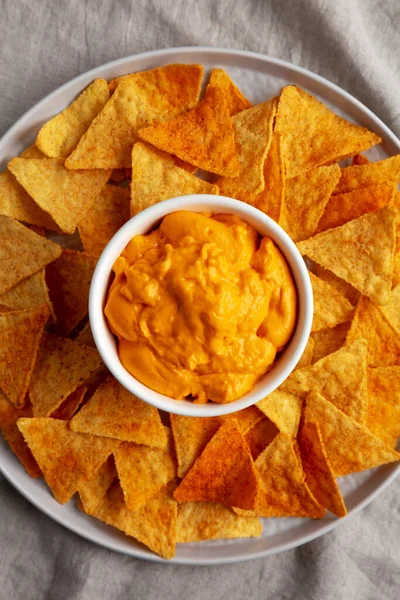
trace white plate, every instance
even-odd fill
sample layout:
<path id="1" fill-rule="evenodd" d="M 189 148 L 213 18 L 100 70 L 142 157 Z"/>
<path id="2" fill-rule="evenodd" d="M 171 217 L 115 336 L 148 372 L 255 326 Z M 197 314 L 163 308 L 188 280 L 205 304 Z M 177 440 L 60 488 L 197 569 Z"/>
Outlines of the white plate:
<path id="1" fill-rule="evenodd" d="M 303 87 L 332 107 L 337 112 L 350 120 L 373 130 L 383 138 L 383 144 L 368 154 L 374 160 L 400 152 L 400 142 L 395 136 L 372 112 L 343 90 L 315 74 L 280 60 L 249 52 L 208 48 L 179 48 L 151 52 L 117 60 L 94 69 L 74 79 L 46 97 L 19 119 L 0 141 L 0 167 L 5 168 L 9 159 L 18 154 L 34 141 L 39 128 L 43 123 L 66 107 L 82 89 L 96 77 L 108 79 L 131 72 L 138 71 L 176 62 L 193 63 L 202 63 L 207 70 L 216 66 L 225 68 L 249 99 L 255 103 L 262 101 L 278 93 L 282 86 L 294 83 Z M 263 537 L 251 539 L 206 542 L 178 545 L 176 557 L 168 563 L 192 564 L 201 565 L 231 563 L 261 557 L 296 547 L 329 531 L 345 520 L 330 515 L 319 521 L 289 518 L 275 519 L 264 519 Z M 54 500 L 43 481 L 31 479 L 0 437 L 0 468 L 6 478 L 32 503 L 62 525 L 80 535 L 105 547 L 137 557 L 158 561 L 163 561 L 144 547 L 115 530 L 79 512 L 74 498 L 67 505 L 61 505 Z M 381 492 L 400 473 L 400 465 L 387 465 L 364 473 L 348 476 L 340 480 L 340 485 L 350 516 L 365 506 Z"/>

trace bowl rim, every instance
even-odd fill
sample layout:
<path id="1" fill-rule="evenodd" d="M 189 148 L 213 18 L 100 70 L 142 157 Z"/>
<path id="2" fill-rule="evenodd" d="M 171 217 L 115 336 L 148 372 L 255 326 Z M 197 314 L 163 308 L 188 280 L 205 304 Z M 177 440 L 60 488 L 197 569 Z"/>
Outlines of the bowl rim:
<path id="1" fill-rule="evenodd" d="M 145 402 L 170 413 L 196 417 L 208 417 L 228 414 L 249 407 L 270 394 L 289 376 L 302 356 L 310 335 L 313 315 L 313 292 L 306 264 L 295 244 L 288 235 L 275 221 L 259 210 L 241 201 L 224 196 L 207 194 L 191 194 L 176 197 L 156 203 L 134 216 L 119 229 L 105 247 L 99 259 L 92 277 L 89 298 L 89 320 L 95 344 L 105 364 L 113 376 L 130 392 Z M 104 313 L 104 306 L 113 264 L 132 237 L 147 232 L 156 226 L 165 215 L 181 210 L 190 210 L 196 212 L 207 212 L 236 214 L 255 228 L 262 236 L 269 235 L 280 249 L 290 266 L 297 290 L 298 300 L 298 313 L 295 331 L 290 341 L 270 371 L 264 375 L 252 390 L 237 400 L 223 404 L 211 402 L 204 404 L 196 404 L 187 400 L 177 400 L 159 393 L 139 381 L 124 368 L 118 357 L 115 338 L 109 329 Z"/>

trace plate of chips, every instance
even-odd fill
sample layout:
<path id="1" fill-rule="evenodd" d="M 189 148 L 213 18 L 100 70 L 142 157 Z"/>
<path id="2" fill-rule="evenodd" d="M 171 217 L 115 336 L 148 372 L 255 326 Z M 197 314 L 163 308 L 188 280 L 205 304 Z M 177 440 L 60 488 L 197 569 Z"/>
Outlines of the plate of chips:
<path id="1" fill-rule="evenodd" d="M 399 208 L 400 142 L 374 114 L 343 90 L 314 74 L 285 62 L 248 52 L 202 48 L 181 48 L 136 55 L 101 66 L 67 83 L 29 110 L 0 141 L 0 382 L 0 468 L 6 478 L 37 507 L 70 530 L 102 546 L 140 558 L 186 564 L 222 564 L 252 559 L 293 548 L 327 532 L 375 498 L 399 474 L 400 399 L 400 233 L 396 222 Z M 312 333 L 300 364 L 279 389 L 256 405 L 228 416 L 203 419 L 163 414 L 129 394 L 107 372 L 94 345 L 87 316 L 91 276 L 104 246 L 128 219 L 152 204 L 169 198 L 194 193 L 222 194 L 250 203 L 276 220 L 297 244 L 309 267 L 315 305 Z"/>

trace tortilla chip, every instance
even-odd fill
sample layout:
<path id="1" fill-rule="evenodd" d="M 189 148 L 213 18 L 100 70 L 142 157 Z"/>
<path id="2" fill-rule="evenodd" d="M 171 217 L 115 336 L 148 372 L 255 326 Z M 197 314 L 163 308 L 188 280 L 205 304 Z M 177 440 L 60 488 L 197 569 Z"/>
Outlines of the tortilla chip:
<path id="1" fill-rule="evenodd" d="M 335 162 L 365 150 L 379 143 L 381 139 L 378 135 L 362 127 L 353 124 L 333 113 L 330 109 L 315 98 L 297 86 L 285 86 L 282 91 L 280 98 L 276 121 L 276 129 L 281 133 L 287 173 L 287 177 L 294 177 L 303 172 L 318 166 Z"/>
<path id="2" fill-rule="evenodd" d="M 306 347 L 299 361 L 296 366 L 296 370 L 297 369 L 303 368 L 309 366 L 313 363 L 314 345 L 314 341 L 313 338 L 309 337 Z"/>
<path id="3" fill-rule="evenodd" d="M 288 392 L 281 389 L 277 389 L 268 396 L 257 403 L 257 407 L 275 424 L 279 431 L 283 432 L 287 435 L 292 438 L 296 437 L 300 419 L 302 404 L 302 399 L 297 395 Z"/>
<path id="4" fill-rule="evenodd" d="M 305 481 L 305 476 L 294 451 L 292 438 L 283 433 L 279 433 L 258 458 L 255 463 L 259 478 L 260 491 L 258 501 L 257 512 L 260 516 L 269 517 L 295 516 L 300 517 L 321 518 L 325 515 L 325 511 L 319 504 L 310 491 Z"/>
<path id="5" fill-rule="evenodd" d="M 154 448 L 147 446 L 134 444 L 123 441 L 116 451 L 114 456 L 120 484 L 124 494 L 124 498 L 127 506 L 130 510 L 135 511 L 142 507 L 164 487 L 171 479 L 175 477 L 175 464 L 172 452 L 172 444 L 168 443 L 164 448 Z M 169 433 L 169 429 L 165 427 L 167 434 Z"/>
<path id="6" fill-rule="evenodd" d="M 71 420 L 73 416 L 76 412 L 79 407 L 82 403 L 87 390 L 86 386 L 79 387 L 67 397 L 64 401 L 51 415 L 52 419 L 53 418 L 59 419 L 67 421 Z"/>
<path id="7" fill-rule="evenodd" d="M 110 185 L 106 185 L 78 226 L 79 233 L 84 249 L 90 254 L 96 256 L 100 256 L 106 245 L 114 235 L 130 217 L 130 211 L 129 207 L 130 197 L 130 193 L 129 189 Z"/>
<path id="8" fill-rule="evenodd" d="M 29 230 L 28 228 L 9 218 L 0 216 L 0 294 L 2 294 L 24 279 L 44 268 L 47 264 L 56 259 L 61 253 L 61 248 L 57 244 L 38 235 Z"/>
<path id="9" fill-rule="evenodd" d="M 358 165 L 362 165 L 369 164 L 370 162 L 370 160 L 365 156 L 361 154 L 356 154 L 352 159 L 352 164 L 353 166 Z"/>
<path id="10" fill-rule="evenodd" d="M 256 537 L 260 536 L 262 532 L 262 523 L 258 518 L 252 517 L 248 518 L 237 515 L 228 508 L 220 504 L 211 503 L 189 502 L 184 502 L 178 506 L 177 535 L 177 543 L 184 543 L 196 542 L 204 540 L 226 539 Z"/>
<path id="11" fill-rule="evenodd" d="M 174 160 L 176 166 L 188 172 L 189 173 L 193 174 L 199 169 L 194 165 L 192 165 L 182 160 L 178 157 L 173 156 Z"/>
<path id="12" fill-rule="evenodd" d="M 9 400 L 18 408 L 23 406 L 35 363 L 41 338 L 43 334 L 44 328 L 49 316 L 49 309 L 44 305 L 35 308 L 23 310 L 0 313 L 0 387 Z"/>
<path id="13" fill-rule="evenodd" d="M 200 65 L 168 65 L 170 66 L 127 77 L 119 83 L 114 93 L 103 109 L 93 121 L 75 149 L 65 162 L 68 169 L 88 169 L 131 168 L 131 148 L 138 138 L 138 130 L 146 125 L 172 119 L 197 105 L 203 69 Z"/>
<path id="14" fill-rule="evenodd" d="M 108 100 L 110 95 L 107 82 L 103 79 L 95 79 L 68 107 L 44 124 L 40 130 L 36 140 L 37 147 L 47 156 L 53 158 L 64 159 L 68 157 L 77 145 L 80 139 L 87 129 L 92 121 L 104 107 Z"/>
<path id="15" fill-rule="evenodd" d="M 385 207 L 373 213 L 364 215 L 337 228 L 326 231 L 298 244 L 300 252 L 345 280 L 361 292 L 379 304 L 384 304 L 389 300 L 392 281 L 393 257 L 395 242 L 395 213 L 391 208 Z"/>
<path id="16" fill-rule="evenodd" d="M 321 330 L 310 335 L 314 343 L 312 363 L 316 363 L 322 358 L 339 350 L 345 343 L 347 334 L 349 330 L 351 322 L 348 322 L 337 325 L 336 327 Z"/>
<path id="17" fill-rule="evenodd" d="M 327 356 L 311 366 L 293 372 L 281 387 L 289 392 L 305 397 L 312 391 L 319 393 L 341 410 L 358 422 L 363 423 L 365 419 L 368 399 L 367 384 L 367 341 L 361 337 L 350 344 Z"/>
<path id="18" fill-rule="evenodd" d="M 326 328 L 333 327 L 344 322 L 350 321 L 354 312 L 354 308 L 347 299 L 343 296 L 333 287 L 312 273 L 311 271 L 309 274 L 313 290 L 314 302 L 314 314 L 312 326 L 312 333 Z"/>
<path id="19" fill-rule="evenodd" d="M 274 132 L 270 146 L 264 164 L 263 172 L 265 185 L 263 190 L 258 193 L 251 202 L 251 204 L 268 215 L 277 222 L 279 221 L 280 212 L 285 193 L 285 171 L 281 147 L 280 136 Z"/>
<path id="20" fill-rule="evenodd" d="M 369 394 L 381 399 L 386 402 L 394 406 L 399 406 L 400 402 L 400 366 L 389 366 L 385 367 L 368 368 L 368 388 Z"/>
<path id="21" fill-rule="evenodd" d="M 77 490 L 80 483 L 91 479 L 102 464 L 118 445 L 117 440 L 107 440 L 93 436 L 71 432 L 66 421 L 49 418 L 20 418 L 17 423 L 19 429 L 22 433 L 46 480 L 56 500 L 62 504 L 66 503 Z"/>
<path id="22" fill-rule="evenodd" d="M 0 295 L 0 305 L 16 310 L 21 309 L 35 308 L 41 305 L 46 304 L 55 321 L 55 317 L 52 304 L 49 295 L 45 279 L 45 271 L 42 270 L 22 280 L 17 284 L 6 292 Z"/>
<path id="23" fill-rule="evenodd" d="M 394 287 L 400 284 L 400 192 L 396 192 L 394 196 L 393 203 L 393 207 L 396 212 L 397 217 L 396 220 L 396 238 L 394 255 L 393 266 L 393 276 L 392 283 Z"/>
<path id="24" fill-rule="evenodd" d="M 386 319 L 396 332 L 400 336 L 400 285 L 397 285 L 390 293 L 389 299 L 388 303 L 383 306 L 379 306 L 379 309 Z M 0 299 L 1 302 L 1 296 Z"/>
<path id="25" fill-rule="evenodd" d="M 172 558 L 175 554 L 177 510 L 177 505 L 165 488 L 150 500 L 140 509 L 134 512 L 129 510 L 125 503 L 122 491 L 118 483 L 114 483 L 95 510 L 91 514 L 98 519 L 117 528 L 147 546 L 153 551 L 166 559 Z"/>
<path id="26" fill-rule="evenodd" d="M 338 227 L 365 214 L 373 212 L 384 206 L 389 205 L 392 201 L 394 190 L 394 186 L 393 181 L 356 189 L 348 193 L 338 194 L 331 196 L 316 230 L 316 234 L 331 228 Z"/>
<path id="27" fill-rule="evenodd" d="M 366 297 L 361 296 L 356 309 L 346 340 L 346 344 L 350 344 L 359 337 L 365 338 L 368 342 L 368 353 L 367 358 L 368 366 L 374 367 L 383 366 L 400 365 L 400 338 L 392 326 L 385 318 L 377 306 Z"/>
<path id="28" fill-rule="evenodd" d="M 159 448 L 165 447 L 167 439 L 159 414 L 156 408 L 140 400 L 130 393 L 111 376 L 96 390 L 96 392 L 72 420 L 69 425 L 73 431 L 79 431 L 85 433 L 90 433 L 100 436 L 115 438 L 122 440 Z"/>
<path id="29" fill-rule="evenodd" d="M 242 93 L 229 76 L 225 70 L 217 68 L 213 68 L 211 72 L 209 83 L 212 86 L 219 87 L 223 93 L 230 115 L 233 116 L 242 111 L 251 107 L 252 105 L 250 101 L 246 99 Z"/>
<path id="30" fill-rule="evenodd" d="M 95 373 L 102 368 L 103 364 L 97 350 L 78 344 L 71 340 L 62 338 L 45 333 L 42 338 L 35 366 L 30 383 L 29 394 L 33 407 L 33 412 L 36 417 L 45 417 L 51 415 L 63 402 L 73 392 Z"/>
<path id="31" fill-rule="evenodd" d="M 174 119 L 139 130 L 139 137 L 160 149 L 175 155 L 187 162 L 207 171 L 229 177 L 238 177 L 240 170 L 235 143 L 235 133 L 223 93 L 220 89 L 209 85 L 202 101 L 193 109 Z"/>
<path id="32" fill-rule="evenodd" d="M 87 514 L 92 514 L 98 509 L 114 481 L 116 481 L 118 476 L 113 456 L 111 454 L 107 459 L 98 469 L 90 480 L 80 482 L 78 486 L 78 491 L 84 510 Z"/>
<path id="33" fill-rule="evenodd" d="M 237 411 L 221 417 L 221 421 L 228 419 L 234 419 L 242 435 L 245 436 L 248 431 L 264 418 L 263 413 L 254 405 L 238 411 Z"/>
<path id="34" fill-rule="evenodd" d="M 138 142 L 134 145 L 132 153 L 131 211 L 132 216 L 152 205 L 163 200 L 173 197 L 196 193 L 218 194 L 218 187 L 200 179 L 195 176 L 176 166 L 173 157 L 165 153 L 161 154 L 142 142 Z"/>
<path id="35" fill-rule="evenodd" d="M 360 188 L 364 188 L 370 186 L 375 186 L 387 182 L 394 182 L 400 180 L 400 154 L 383 160 L 371 163 L 364 157 L 362 157 L 363 161 L 362 165 L 355 165 L 341 169 L 341 177 L 337 187 L 333 194 L 345 194 Z"/>
<path id="36" fill-rule="evenodd" d="M 32 144 L 32 145 L 25 149 L 20 155 L 21 158 L 33 158 L 37 159 L 46 158 L 46 154 L 45 154 L 34 144 Z"/>
<path id="37" fill-rule="evenodd" d="M 325 450 L 321 434 L 318 424 L 314 423 L 310 421 L 306 421 L 300 430 L 298 440 L 301 456 L 303 468 L 306 476 L 306 481 L 312 493 L 320 504 L 331 512 L 339 517 L 343 517 L 347 515 L 347 510 L 334 476 L 327 454 Z"/>
<path id="38" fill-rule="evenodd" d="M 392 448 L 396 448 L 400 434 L 400 402 L 397 406 L 385 401 L 385 398 L 378 395 L 369 394 L 369 398 L 365 426 L 368 430 Z"/>
<path id="39" fill-rule="evenodd" d="M 20 183 L 42 209 L 48 212 L 63 232 L 72 234 L 92 203 L 97 197 L 109 178 L 110 172 L 103 170 L 84 171 L 80 172 L 67 170 L 62 163 L 55 159 L 30 159 L 14 158 L 8 165 L 10 170 Z"/>
<path id="40" fill-rule="evenodd" d="M 335 274 L 319 265 L 315 264 L 315 272 L 318 277 L 328 283 L 331 287 L 335 288 L 337 292 L 343 296 L 354 306 L 356 305 L 360 296 L 360 292 L 351 285 L 342 279 L 336 276 Z"/>
<path id="41" fill-rule="evenodd" d="M 226 420 L 205 448 L 201 455 L 196 461 L 194 465 L 174 492 L 174 498 L 180 502 L 189 501 L 217 502 L 227 506 L 248 509 L 255 509 L 258 487 L 257 477 L 250 451 L 243 437 L 234 421 Z"/>
<path id="42" fill-rule="evenodd" d="M 326 207 L 331 202 L 329 199 L 340 178 L 340 167 L 335 164 L 330 166 L 320 167 L 286 180 L 286 188 L 280 212 L 279 223 L 295 242 L 307 239 L 314 234 Z"/>
<path id="43" fill-rule="evenodd" d="M 88 302 L 91 279 L 98 259 L 84 252 L 65 249 L 60 257 L 46 268 L 46 278 L 49 289 L 51 299 L 54 306 L 57 321 L 55 329 L 56 333 L 63 336 L 67 336 L 88 313 Z"/>
<path id="44" fill-rule="evenodd" d="M 246 442 L 248 445 L 254 461 L 261 453 L 273 440 L 279 431 L 276 426 L 269 418 L 265 417 L 260 421 L 251 429 L 248 432 L 245 436 Z"/>
<path id="45" fill-rule="evenodd" d="M 276 112 L 277 100 L 273 99 L 257 105 L 238 114 L 232 119 L 238 151 L 238 157 L 240 168 L 240 176 L 226 175 L 217 181 L 221 194 L 247 202 L 253 203 L 256 196 L 265 188 L 264 173 L 264 164 L 271 144 L 274 120 Z"/>
<path id="46" fill-rule="evenodd" d="M 49 230 L 58 231 L 58 227 L 48 213 L 41 209 L 8 169 L 0 173 L 0 214 L 24 222 L 44 227 Z"/>
<path id="47" fill-rule="evenodd" d="M 32 417 L 32 407 L 28 406 L 20 410 L 16 409 L 7 399 L 5 395 L 0 390 L 0 428 L 5 439 L 8 443 L 12 451 L 17 457 L 24 467 L 31 478 L 38 478 L 42 476 L 42 473 L 16 424 L 20 417 Z"/>
<path id="48" fill-rule="evenodd" d="M 75 339 L 77 343 L 95 348 L 96 347 L 91 330 L 90 326 L 90 322 L 88 321 L 83 328 L 79 333 Z"/>
<path id="49" fill-rule="evenodd" d="M 312 393 L 307 397 L 305 415 L 305 420 L 318 423 L 326 452 L 335 477 L 341 476 L 375 467 L 379 465 L 396 461 L 400 459 L 400 455 L 385 444 L 361 425 L 349 417 L 318 393 Z"/>

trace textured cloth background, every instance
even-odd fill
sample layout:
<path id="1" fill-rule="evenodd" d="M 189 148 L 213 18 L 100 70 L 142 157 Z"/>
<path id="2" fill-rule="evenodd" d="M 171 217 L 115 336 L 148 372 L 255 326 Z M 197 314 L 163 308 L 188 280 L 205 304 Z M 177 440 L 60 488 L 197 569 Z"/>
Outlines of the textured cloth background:
<path id="1" fill-rule="evenodd" d="M 250 50 L 285 59 L 314 71 L 336 83 L 357 97 L 382 118 L 400 136 L 400 2 L 395 0 L 221 0 L 0 0 L 0 135 L 23 113 L 50 91 L 84 71 L 113 59 L 152 49 L 188 45 L 207 45 Z M 398 599 L 400 595 L 399 502 L 400 480 L 396 481 L 368 507 L 327 535 L 298 549 L 268 558 L 232 566 L 194 567 L 155 564 L 126 557 L 101 548 L 74 535 L 49 519 L 23 499 L 0 475 L 0 600 L 70 600 L 135 599 L 246 600 L 275 598 L 279 600 Z"/>

